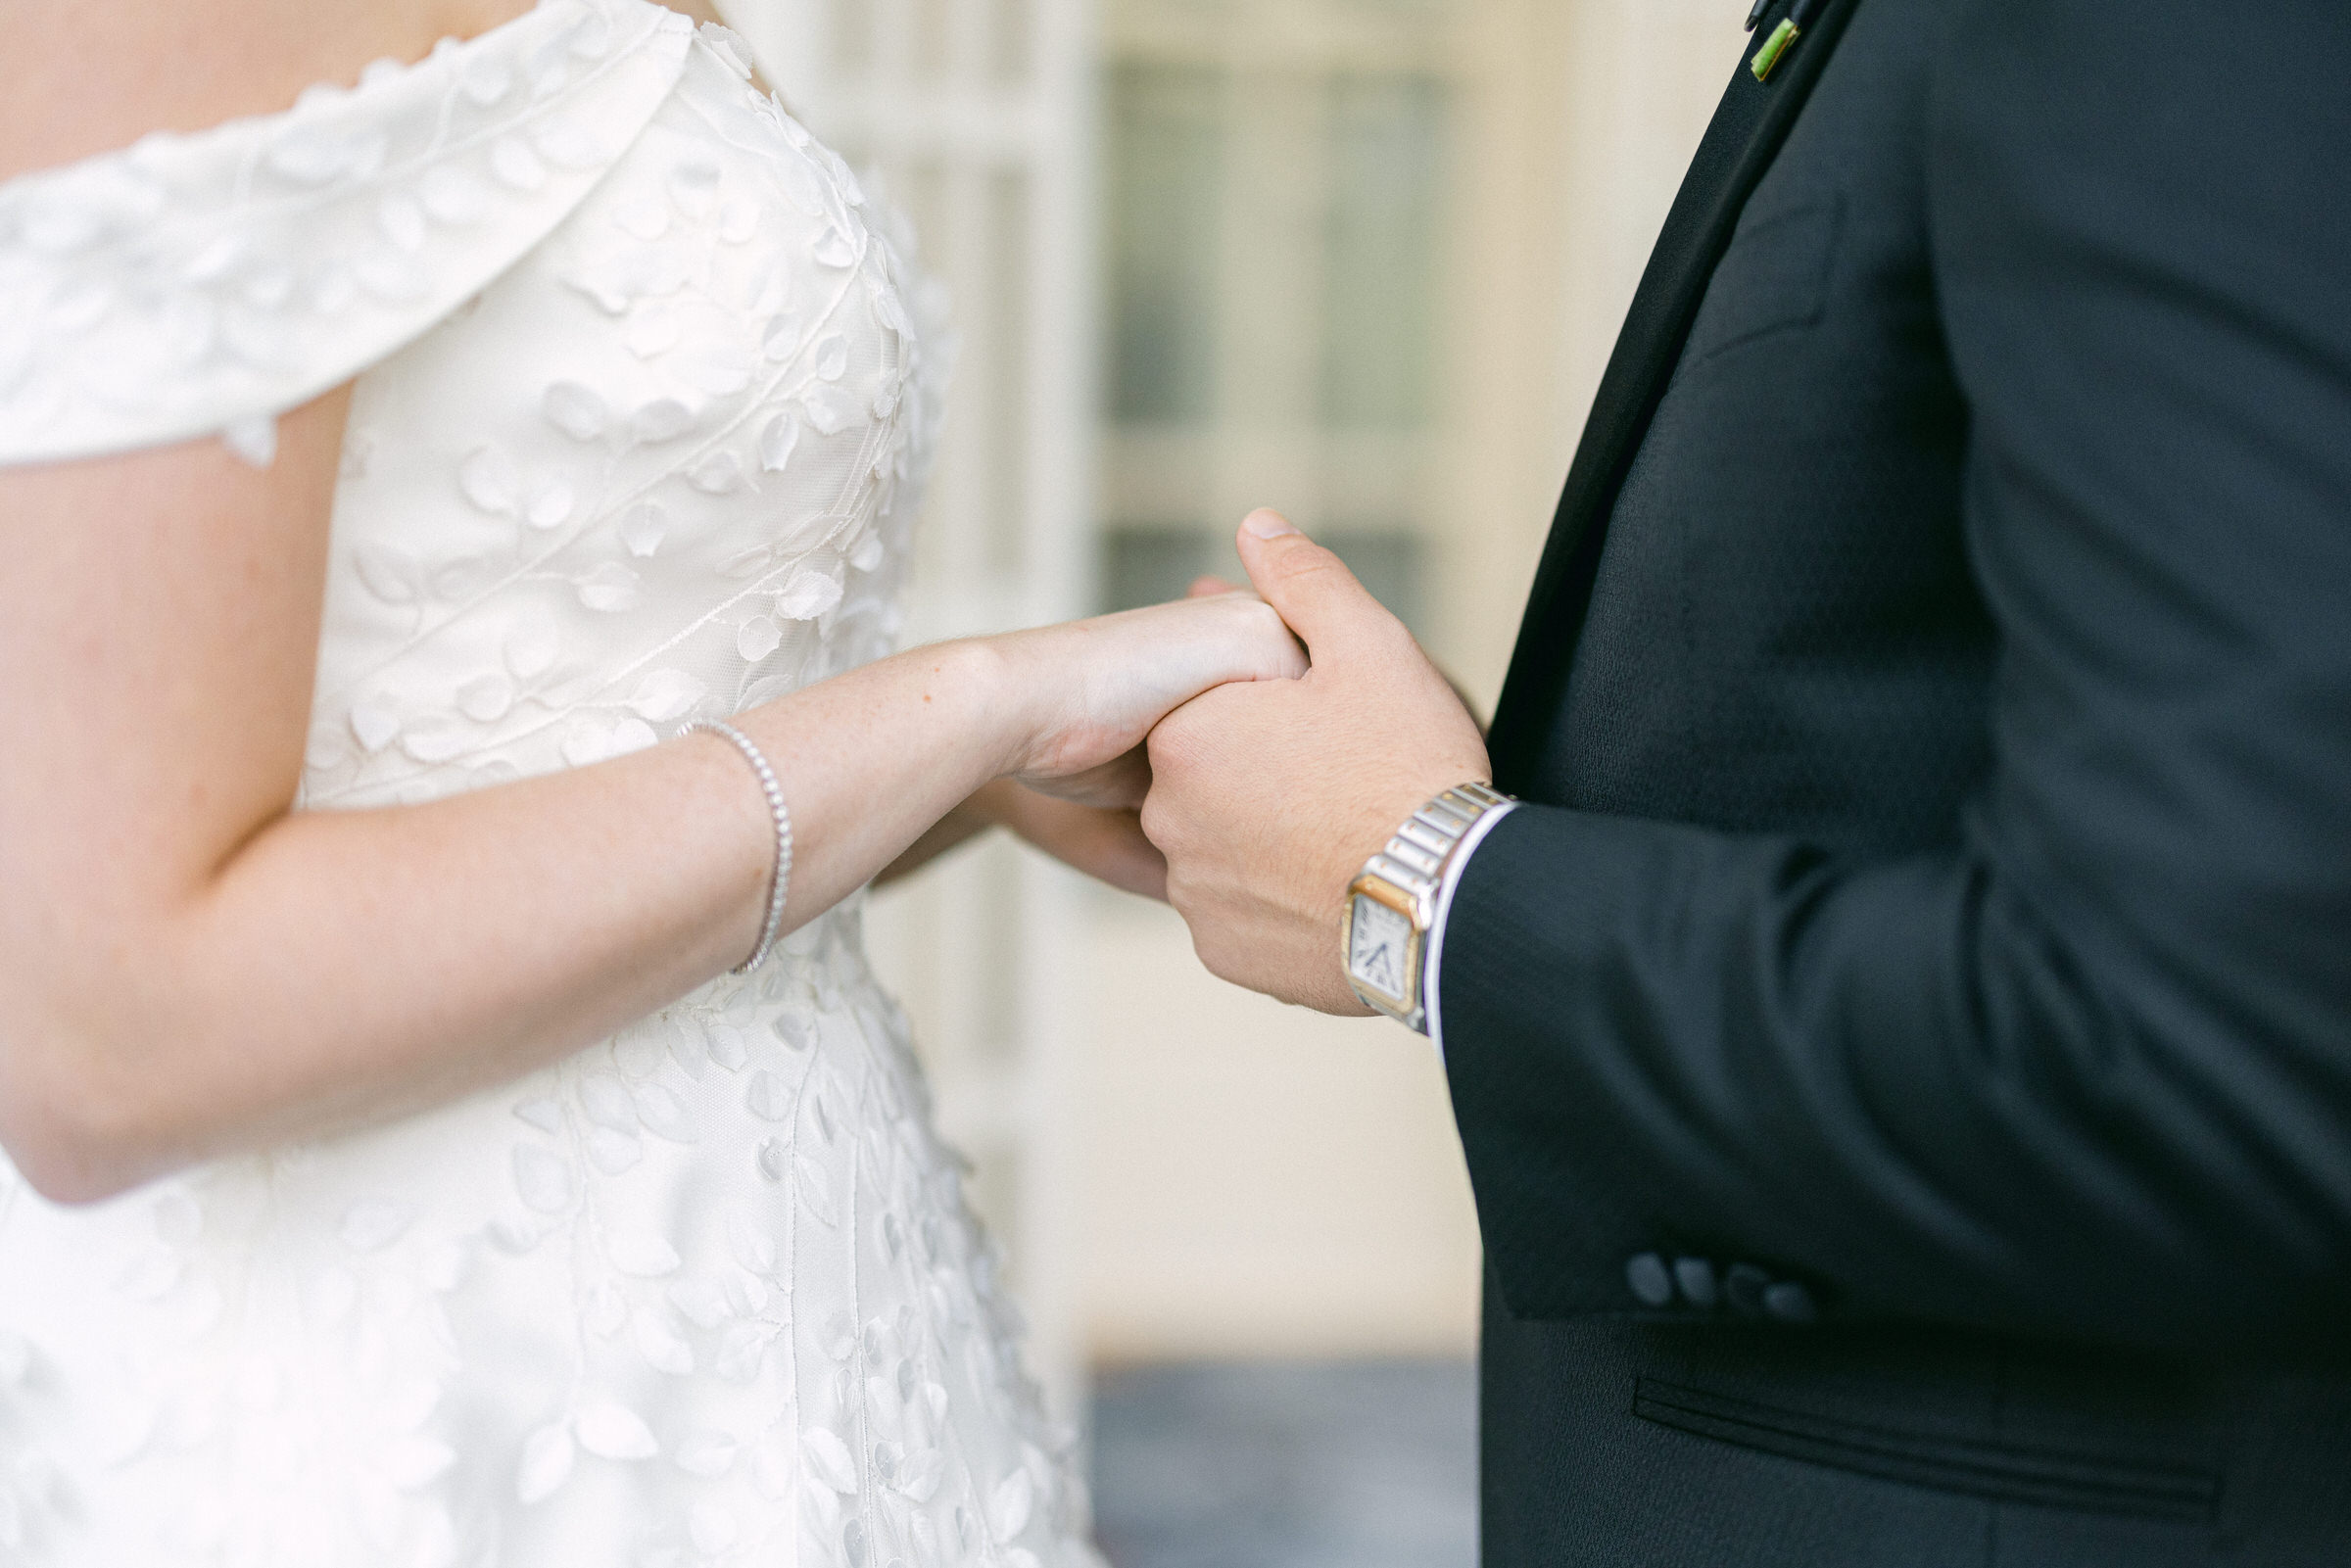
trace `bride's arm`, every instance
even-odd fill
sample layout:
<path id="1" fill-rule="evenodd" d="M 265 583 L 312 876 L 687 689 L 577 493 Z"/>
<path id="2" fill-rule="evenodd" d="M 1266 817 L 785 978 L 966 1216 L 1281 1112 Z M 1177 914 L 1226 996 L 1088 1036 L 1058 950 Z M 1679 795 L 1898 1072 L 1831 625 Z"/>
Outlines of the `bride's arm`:
<path id="1" fill-rule="evenodd" d="M 151 131 L 198 131 L 237 117 L 280 111 L 313 83 L 353 83 L 369 60 L 418 60 L 441 35 L 471 36 L 530 10 L 533 0 L 7 0 L 0 4 L 0 61 L 7 64 L 7 90 L 0 93 L 0 178 L 121 148 Z"/>
<path id="2" fill-rule="evenodd" d="M 343 407 L 336 396 L 286 418 L 277 464 L 257 473 L 208 442 L 104 461 L 0 472 L 0 1141 L 36 1187 L 61 1200 L 94 1200 L 194 1160 L 384 1117 L 517 1075 L 641 1018 L 744 958 L 760 927 L 774 845 L 766 805 L 741 754 L 705 735 L 587 768 L 398 810 L 296 814 Z M 796 829 L 790 921 L 804 922 L 867 880 L 990 779 L 1070 775 L 1127 752 L 1168 708 L 1220 680 L 1297 673 L 1299 653 L 1265 606 L 1230 598 L 914 651 L 779 699 L 737 720 L 779 769 Z"/>

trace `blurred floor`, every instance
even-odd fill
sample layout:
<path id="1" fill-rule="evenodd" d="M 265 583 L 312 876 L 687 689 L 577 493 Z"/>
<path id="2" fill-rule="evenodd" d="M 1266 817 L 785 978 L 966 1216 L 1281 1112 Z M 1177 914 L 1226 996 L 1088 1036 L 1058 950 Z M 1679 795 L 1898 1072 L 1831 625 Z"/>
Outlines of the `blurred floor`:
<path id="1" fill-rule="evenodd" d="M 1207 1363 L 1123 1369 L 1100 1376 L 1094 1393 L 1094 1497 L 1100 1542 L 1115 1568 L 1471 1568 L 1476 1559 L 1475 1375 L 1468 1361 Z"/>

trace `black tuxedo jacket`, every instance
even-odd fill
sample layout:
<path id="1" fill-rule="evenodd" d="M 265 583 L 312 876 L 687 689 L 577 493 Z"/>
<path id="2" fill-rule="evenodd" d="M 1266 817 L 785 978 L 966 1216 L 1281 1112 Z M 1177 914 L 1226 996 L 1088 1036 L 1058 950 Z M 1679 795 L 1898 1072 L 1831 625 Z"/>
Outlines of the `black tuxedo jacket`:
<path id="1" fill-rule="evenodd" d="M 1765 83 L 1739 72 L 1669 220 L 1576 456 L 1492 738 L 1499 784 L 1530 801 L 1484 842 L 1453 903 L 1440 978 L 1448 1067 L 1490 1259 L 1484 1415 L 1487 1563 L 1815 1567 L 2351 1563 L 2351 7 L 2340 0 L 1832 0 Z"/>

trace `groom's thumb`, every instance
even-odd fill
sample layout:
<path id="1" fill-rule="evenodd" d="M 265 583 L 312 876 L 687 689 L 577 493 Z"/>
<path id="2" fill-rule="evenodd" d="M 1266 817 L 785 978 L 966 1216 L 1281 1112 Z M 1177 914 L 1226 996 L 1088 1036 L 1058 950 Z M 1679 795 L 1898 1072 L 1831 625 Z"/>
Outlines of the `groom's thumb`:
<path id="1" fill-rule="evenodd" d="M 1277 512 L 1262 509 L 1251 513 L 1242 523 L 1236 544 L 1256 593 L 1276 610 L 1314 655 L 1339 648 L 1388 618 L 1386 611 L 1368 594 L 1335 553 L 1314 543 Z"/>

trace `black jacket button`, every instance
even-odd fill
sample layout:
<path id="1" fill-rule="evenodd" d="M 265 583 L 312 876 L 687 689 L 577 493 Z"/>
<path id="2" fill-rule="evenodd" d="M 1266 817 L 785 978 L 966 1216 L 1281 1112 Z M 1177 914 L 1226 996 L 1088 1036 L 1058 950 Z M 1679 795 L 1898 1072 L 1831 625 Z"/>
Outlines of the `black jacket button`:
<path id="1" fill-rule="evenodd" d="M 1808 1324 L 1817 1321 L 1817 1308 L 1809 1292 L 1799 1282 L 1785 1281 L 1771 1284 L 1763 1293 L 1763 1308 L 1774 1319 L 1793 1324 Z"/>
<path id="2" fill-rule="evenodd" d="M 1645 1306 L 1653 1308 L 1665 1307 L 1673 1301 L 1673 1285 L 1664 1260 L 1655 1253 L 1647 1253 L 1629 1259 L 1626 1265 L 1626 1278 L 1633 1295 Z"/>
<path id="3" fill-rule="evenodd" d="M 1683 1299 L 1692 1307 L 1703 1309 L 1713 1309 L 1719 1303 L 1720 1291 L 1714 1268 L 1710 1261 L 1703 1259 L 1685 1258 L 1676 1259 L 1673 1265 L 1673 1274 Z"/>
<path id="4" fill-rule="evenodd" d="M 1751 1264 L 1740 1263 L 1729 1268 L 1725 1282 L 1725 1293 L 1733 1309 L 1745 1315 L 1758 1315 L 1763 1312 L 1765 1292 L 1772 1282 L 1765 1271 Z"/>

